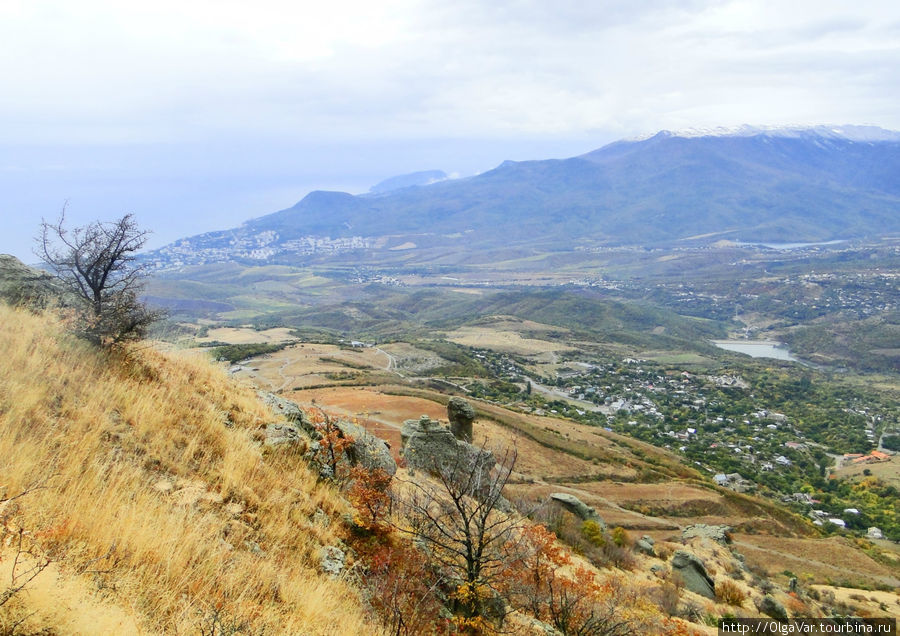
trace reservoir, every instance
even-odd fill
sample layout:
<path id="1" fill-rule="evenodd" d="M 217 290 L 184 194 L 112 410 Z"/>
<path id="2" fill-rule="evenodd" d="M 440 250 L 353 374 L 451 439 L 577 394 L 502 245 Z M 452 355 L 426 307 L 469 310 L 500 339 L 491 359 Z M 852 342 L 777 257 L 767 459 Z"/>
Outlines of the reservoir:
<path id="1" fill-rule="evenodd" d="M 749 355 L 752 357 L 760 357 L 799 362 L 799 360 L 791 354 L 789 350 L 782 343 L 775 341 L 761 340 L 757 341 L 743 340 L 713 340 L 712 343 L 720 348 Z"/>

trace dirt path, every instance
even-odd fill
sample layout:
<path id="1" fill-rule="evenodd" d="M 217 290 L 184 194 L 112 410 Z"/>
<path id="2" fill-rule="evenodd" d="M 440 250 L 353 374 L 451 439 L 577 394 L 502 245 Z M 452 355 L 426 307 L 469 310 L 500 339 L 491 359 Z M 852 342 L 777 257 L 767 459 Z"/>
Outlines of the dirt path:
<path id="1" fill-rule="evenodd" d="M 375 350 L 380 353 L 387 357 L 388 361 L 387 365 L 384 370 L 394 373 L 400 377 L 405 379 L 405 376 L 397 370 L 398 368 L 397 362 L 395 356 L 387 352 L 382 349 L 375 347 Z"/>

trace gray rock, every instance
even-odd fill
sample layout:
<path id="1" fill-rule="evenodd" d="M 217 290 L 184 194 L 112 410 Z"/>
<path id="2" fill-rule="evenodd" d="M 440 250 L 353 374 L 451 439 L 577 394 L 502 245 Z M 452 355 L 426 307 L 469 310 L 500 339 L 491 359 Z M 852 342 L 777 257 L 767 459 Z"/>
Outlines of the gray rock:
<path id="1" fill-rule="evenodd" d="M 418 420 L 408 420 L 402 425 L 401 438 L 404 444 L 403 455 L 411 472 L 420 469 L 433 474 L 455 470 L 465 471 L 476 466 L 487 476 L 496 464 L 492 453 L 456 439 L 451 431 L 439 423 L 424 415 Z"/>
<path id="2" fill-rule="evenodd" d="M 536 634 L 542 634 L 545 636 L 562 636 L 562 632 L 558 631 L 555 627 L 537 619 L 536 618 L 525 615 L 524 619 L 532 629 L 532 632 Z"/>
<path id="3" fill-rule="evenodd" d="M 584 521 L 594 521 L 605 531 L 606 525 L 604 521 L 596 511 L 595 509 L 584 503 L 574 495 L 567 493 L 552 493 L 549 498 L 558 503 Z"/>
<path id="4" fill-rule="evenodd" d="M 263 442 L 264 446 L 276 446 L 286 444 L 296 444 L 301 442 L 302 438 L 300 429 L 293 425 L 281 423 L 269 423 L 264 428 L 264 437 Z"/>
<path id="5" fill-rule="evenodd" d="M 776 619 L 788 620 L 788 615 L 783 605 L 770 595 L 766 595 L 756 603 L 758 610 L 762 613 Z"/>
<path id="6" fill-rule="evenodd" d="M 427 415 L 423 415 L 417 420 L 406 420 L 401 427 L 400 433 L 402 450 L 405 450 L 409 439 L 413 435 L 424 431 L 437 430 L 442 427 L 438 422 L 432 421 Z"/>
<path id="7" fill-rule="evenodd" d="M 641 538 L 635 542 L 635 550 L 649 556 L 656 556 L 653 543 L 645 538 Z"/>
<path id="8" fill-rule="evenodd" d="M 348 461 L 353 465 L 360 464 L 369 470 L 380 469 L 392 476 L 396 473 L 397 466 L 386 443 L 370 433 L 363 427 L 348 421 L 336 420 L 332 423 L 339 429 L 342 435 L 352 437 L 354 441 L 346 451 Z M 282 416 L 294 425 L 272 424 L 268 425 L 266 430 L 267 438 L 264 443 L 268 444 L 269 430 L 273 430 L 273 440 L 278 439 L 275 432 L 281 433 L 291 429 L 297 433 L 301 431 L 314 440 L 320 440 L 322 436 L 304 412 L 296 403 L 271 393 L 259 391 L 258 395 L 270 408 L 274 413 Z M 310 448 L 313 454 L 318 448 L 314 443 Z"/>
<path id="9" fill-rule="evenodd" d="M 640 538 L 650 544 L 651 546 L 655 545 L 655 540 L 651 537 L 650 536 L 645 534 Z"/>
<path id="10" fill-rule="evenodd" d="M 672 569 L 680 575 L 687 589 L 697 594 L 715 600 L 715 590 L 713 581 L 707 572 L 703 563 L 698 557 L 686 551 L 680 550 L 674 553 L 670 562 Z"/>
<path id="11" fill-rule="evenodd" d="M 288 421 L 297 424 L 308 435 L 316 439 L 320 437 L 312 424 L 306 415 L 296 403 L 269 392 L 259 391 L 257 393 L 261 399 L 271 410 L 274 414 L 282 416 Z"/>
<path id="12" fill-rule="evenodd" d="M 335 546 L 324 546 L 319 553 L 320 568 L 322 572 L 334 578 L 340 575 L 344 568 L 346 556 L 343 550 Z"/>
<path id="13" fill-rule="evenodd" d="M 721 544 L 725 545 L 731 542 L 729 534 L 732 529 L 730 526 L 724 525 L 695 524 L 686 527 L 682 533 L 682 539 L 686 540 L 697 537 L 708 538 Z"/>
<path id="14" fill-rule="evenodd" d="M 656 563 L 650 566 L 650 571 L 655 574 L 659 574 L 663 573 L 667 571 L 667 569 L 665 565 L 658 563 Z"/>
<path id="15" fill-rule="evenodd" d="M 473 438 L 473 424 L 476 414 L 474 408 L 465 399 L 458 397 L 451 397 L 448 403 L 447 409 L 451 432 L 457 439 L 468 442 L 471 442 Z"/>
<path id="16" fill-rule="evenodd" d="M 392 476 L 396 473 L 397 466 L 386 443 L 372 434 L 363 427 L 352 422 L 338 420 L 335 424 L 345 436 L 352 437 L 354 441 L 346 451 L 349 461 L 355 465 L 362 465 L 369 471 L 380 469 Z"/>

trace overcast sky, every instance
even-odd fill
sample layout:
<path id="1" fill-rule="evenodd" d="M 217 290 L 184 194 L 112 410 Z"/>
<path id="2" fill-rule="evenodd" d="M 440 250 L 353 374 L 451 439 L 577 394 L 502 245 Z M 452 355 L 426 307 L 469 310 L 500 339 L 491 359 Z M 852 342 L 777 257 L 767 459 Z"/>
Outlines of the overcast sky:
<path id="1" fill-rule="evenodd" d="M 42 217 L 54 218 L 67 199 L 72 222 L 114 218 L 132 210 L 142 225 L 154 231 L 153 247 L 198 232 L 224 228 L 291 205 L 315 188 L 363 192 L 382 178 L 429 168 L 470 176 L 505 161 L 579 155 L 616 139 L 668 129 L 756 124 L 870 124 L 900 130 L 900 3 L 895 0 L 614 0 L 490 0 L 168 1 L 153 2 L 0 0 L 0 215 L 3 221 L 0 249 L 32 262 L 31 240 Z"/>

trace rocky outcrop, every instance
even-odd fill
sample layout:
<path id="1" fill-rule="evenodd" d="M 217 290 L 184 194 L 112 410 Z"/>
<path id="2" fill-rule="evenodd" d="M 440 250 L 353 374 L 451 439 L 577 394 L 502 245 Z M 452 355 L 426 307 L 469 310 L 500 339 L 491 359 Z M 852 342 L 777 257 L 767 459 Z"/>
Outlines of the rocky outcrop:
<path id="1" fill-rule="evenodd" d="M 732 529 L 730 526 L 724 525 L 695 524 L 686 527 L 682 533 L 682 540 L 688 540 L 697 537 L 701 537 L 710 539 L 719 543 L 725 545 L 731 542 L 730 533 Z"/>
<path id="2" fill-rule="evenodd" d="M 473 424 L 476 414 L 474 408 L 465 399 L 458 397 L 451 397 L 447 406 L 448 416 L 450 424 L 450 431 L 457 439 L 471 443 L 473 436 Z"/>
<path id="3" fill-rule="evenodd" d="M 670 564 L 673 571 L 679 574 L 687 589 L 706 598 L 715 599 L 715 587 L 712 579 L 707 572 L 704 564 L 698 557 L 686 551 L 680 550 L 673 554 Z"/>
<path id="4" fill-rule="evenodd" d="M 275 423 L 266 426 L 264 444 L 275 445 L 290 441 L 301 432 L 313 440 L 310 451 L 314 453 L 317 449 L 317 443 L 322 437 L 321 433 L 297 404 L 271 393 L 261 391 L 257 393 L 265 404 L 269 406 L 273 413 L 286 419 L 290 424 Z M 392 476 L 396 473 L 397 467 L 386 443 L 370 433 L 363 427 L 348 421 L 340 420 L 332 420 L 333 424 L 344 437 L 351 437 L 354 441 L 345 452 L 349 462 L 354 465 L 360 464 L 369 470 L 380 469 Z"/>
<path id="5" fill-rule="evenodd" d="M 263 437 L 262 441 L 264 446 L 272 447 L 287 444 L 300 444 L 304 441 L 301 431 L 298 427 L 284 423 L 271 423 L 263 426 Z"/>
<path id="6" fill-rule="evenodd" d="M 299 407 L 296 403 L 269 392 L 262 391 L 258 391 L 257 394 L 264 403 L 271 409 L 274 414 L 284 417 L 287 421 L 296 423 L 308 434 L 314 433 L 315 429 L 304 412 Z"/>
<path id="7" fill-rule="evenodd" d="M 340 575 L 344 568 L 346 557 L 345 552 L 340 548 L 336 546 L 324 546 L 319 553 L 319 558 L 320 570 L 334 579 Z"/>
<path id="8" fill-rule="evenodd" d="M 646 534 L 635 542 L 635 550 L 643 553 L 649 556 L 656 556 L 654 546 L 654 540 Z"/>
<path id="9" fill-rule="evenodd" d="M 778 619 L 787 620 L 788 616 L 787 612 L 782 604 L 770 595 L 766 595 L 756 602 L 757 609 L 762 613 L 773 618 Z"/>
<path id="10" fill-rule="evenodd" d="M 574 495 L 567 493 L 552 493 L 549 498 L 563 507 L 584 521 L 595 521 L 604 531 L 607 525 L 594 508 L 584 503 Z"/>
<path id="11" fill-rule="evenodd" d="M 0 299 L 13 306 L 26 306 L 35 309 L 43 309 L 54 305 L 66 307 L 73 307 L 79 302 L 77 297 L 71 292 L 57 279 L 47 272 L 27 266 L 13 256 L 5 254 L 0 254 Z"/>
<path id="12" fill-rule="evenodd" d="M 339 420 L 334 423 L 346 437 L 352 437 L 354 441 L 346 451 L 351 464 L 364 466 L 368 470 L 382 470 L 392 476 L 396 473 L 397 466 L 390 452 L 388 445 L 382 440 L 369 432 L 361 426 L 352 422 Z"/>
<path id="13" fill-rule="evenodd" d="M 450 430 L 424 414 L 419 420 L 406 420 L 401 429 L 401 438 L 403 445 L 403 455 L 411 473 L 421 470 L 434 474 L 453 472 L 469 472 L 474 469 L 482 472 L 481 482 L 487 484 L 490 478 L 490 473 L 497 463 L 492 453 L 455 438 Z"/>

